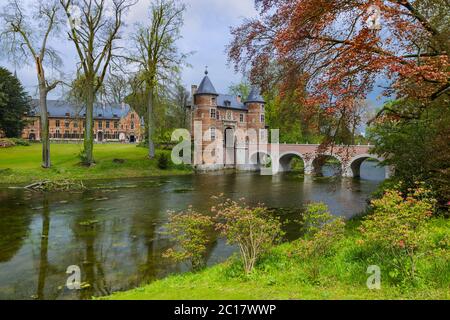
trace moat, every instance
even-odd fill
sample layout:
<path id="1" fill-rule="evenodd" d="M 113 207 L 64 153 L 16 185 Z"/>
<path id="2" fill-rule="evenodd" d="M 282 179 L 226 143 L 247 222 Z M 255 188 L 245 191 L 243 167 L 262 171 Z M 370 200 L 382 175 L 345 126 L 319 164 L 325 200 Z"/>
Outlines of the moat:
<path id="1" fill-rule="evenodd" d="M 170 245 L 170 240 L 162 233 L 164 224 L 167 220 L 167 210 L 181 210 L 191 205 L 199 211 L 209 208 L 212 203 L 211 196 L 223 193 L 227 197 L 235 199 L 245 197 L 251 204 L 261 202 L 274 209 L 282 218 L 292 221 L 285 226 L 286 238 L 291 241 L 299 236 L 299 228 L 293 220 L 298 219 L 304 204 L 313 201 L 322 201 L 328 204 L 334 214 L 350 217 L 364 210 L 367 205 L 367 199 L 384 177 L 384 169 L 376 167 L 374 162 L 363 162 L 360 179 L 302 177 L 292 173 L 273 176 L 262 176 L 250 173 L 232 174 L 205 174 L 186 176 L 100 181 L 89 181 L 89 190 L 84 192 L 38 193 L 0 186 L 0 299 L 82 299 L 109 294 L 115 291 L 130 289 L 174 273 L 188 271 L 187 264 L 173 264 L 160 256 Z M 209 250 L 209 265 L 223 261 L 234 252 L 234 248 L 228 246 L 220 239 Z M 70 290 L 65 287 L 67 277 L 66 270 L 69 265 L 78 265 L 81 269 L 84 290 Z"/>

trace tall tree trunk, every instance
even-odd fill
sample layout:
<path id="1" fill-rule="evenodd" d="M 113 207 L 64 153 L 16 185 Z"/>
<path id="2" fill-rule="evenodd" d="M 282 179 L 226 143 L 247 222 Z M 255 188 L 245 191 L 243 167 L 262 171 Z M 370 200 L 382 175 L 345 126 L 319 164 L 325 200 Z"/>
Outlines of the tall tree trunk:
<path id="1" fill-rule="evenodd" d="M 47 105 L 47 98 L 48 90 L 47 85 L 45 79 L 45 75 L 43 67 L 41 62 L 40 57 L 36 57 L 36 65 L 38 77 L 40 100 L 39 98 L 40 110 L 40 127 L 41 131 L 40 133 L 42 144 L 42 168 L 51 168 L 50 153 L 49 128 L 48 114 Z"/>
<path id="2" fill-rule="evenodd" d="M 93 117 L 94 102 L 95 98 L 94 89 L 94 80 L 86 78 L 86 84 L 85 88 L 86 92 L 86 118 L 85 116 L 86 122 L 85 128 L 84 145 L 84 152 L 85 156 L 84 163 L 87 165 L 91 165 L 94 163 L 93 150 L 94 136 L 93 128 L 94 124 Z"/>
<path id="3" fill-rule="evenodd" d="M 149 158 L 152 159 L 155 157 L 155 148 L 153 138 L 154 129 L 153 112 L 153 102 L 154 98 L 153 89 L 153 85 L 150 85 L 147 100 L 148 132 L 149 153 L 148 154 Z"/>
<path id="4" fill-rule="evenodd" d="M 48 112 L 47 107 L 47 90 L 44 82 L 40 80 L 39 88 L 40 100 L 39 98 L 40 112 L 40 135 L 42 143 L 42 168 L 51 168 L 50 151 L 49 128 Z"/>

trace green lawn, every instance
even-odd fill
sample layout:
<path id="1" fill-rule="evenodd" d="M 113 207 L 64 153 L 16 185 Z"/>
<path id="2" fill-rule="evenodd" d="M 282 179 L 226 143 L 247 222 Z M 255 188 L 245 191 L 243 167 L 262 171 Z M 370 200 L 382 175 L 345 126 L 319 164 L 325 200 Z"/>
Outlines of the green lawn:
<path id="1" fill-rule="evenodd" d="M 79 179 L 81 180 L 111 178 L 157 176 L 164 175 L 187 174 L 191 171 L 184 167 L 171 167 L 166 170 L 162 170 L 157 167 L 157 161 L 148 159 L 146 155 L 148 151 L 144 148 L 140 148 L 130 144 L 102 144 L 94 145 L 94 154 L 96 165 L 92 167 L 88 168 L 81 166 L 79 155 L 82 148 L 82 144 L 51 144 L 51 151 L 52 169 L 41 169 L 41 144 L 33 144 L 30 146 L 18 146 L 10 148 L 0 148 L 0 183 L 13 184 L 22 184 L 46 179 L 50 180 L 65 179 Z M 113 159 L 124 159 L 125 163 L 114 163 Z"/>
<path id="2" fill-rule="evenodd" d="M 422 260 L 418 265 L 419 278 L 418 283 L 413 284 L 408 281 L 404 283 L 392 281 L 388 272 L 389 262 L 366 256 L 356 243 L 358 238 L 358 222 L 349 222 L 347 236 L 335 246 L 335 253 L 320 260 L 320 273 L 312 278 L 310 271 L 314 264 L 297 256 L 295 252 L 295 243 L 285 243 L 273 249 L 257 266 L 251 275 L 245 276 L 237 258 L 231 258 L 226 262 L 197 273 L 175 275 L 129 291 L 116 293 L 102 299 L 133 300 L 145 299 L 150 300 L 171 299 L 188 300 L 208 300 L 233 299 L 237 300 L 304 299 L 440 299 L 450 300 L 450 262 L 444 258 L 438 259 L 431 258 Z M 379 265 L 381 269 L 381 290 L 369 290 L 366 285 L 368 276 L 366 267 L 373 264 Z M 446 219 L 435 219 L 430 225 L 435 235 L 444 234 L 450 229 L 450 221 Z"/>

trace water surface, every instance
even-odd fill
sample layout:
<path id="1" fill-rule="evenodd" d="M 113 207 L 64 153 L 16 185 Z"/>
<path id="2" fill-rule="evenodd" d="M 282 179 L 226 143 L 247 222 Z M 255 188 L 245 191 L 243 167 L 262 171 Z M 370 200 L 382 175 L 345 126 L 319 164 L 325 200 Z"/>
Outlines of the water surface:
<path id="1" fill-rule="evenodd" d="M 82 299 L 109 294 L 115 291 L 130 289 L 163 277 L 169 274 L 189 270 L 189 265 L 171 263 L 160 256 L 170 245 L 170 240 L 161 232 L 167 219 L 167 210 L 180 210 L 192 204 L 197 210 L 205 210 L 213 204 L 210 196 L 224 193 L 226 197 L 237 199 L 243 197 L 252 203 L 262 202 L 291 220 L 298 218 L 305 203 L 313 201 L 322 201 L 328 204 L 333 214 L 349 217 L 364 210 L 368 196 L 376 187 L 384 173 L 382 169 L 374 167 L 374 163 L 364 162 L 363 179 L 340 179 L 301 177 L 292 173 L 274 176 L 261 176 L 257 174 L 208 174 L 188 176 L 100 181 L 93 181 L 88 184 L 93 189 L 83 192 L 56 192 L 44 194 L 18 189 L 0 188 L 0 299 Z M 233 253 L 234 249 L 226 245 L 223 240 L 218 240 L 209 250 L 209 265 L 223 261 Z M 67 277 L 66 270 L 69 265 L 78 265 L 82 272 L 83 290 L 70 290 L 65 287 Z M 299 228 L 291 223 L 286 228 L 288 241 L 299 236 Z"/>

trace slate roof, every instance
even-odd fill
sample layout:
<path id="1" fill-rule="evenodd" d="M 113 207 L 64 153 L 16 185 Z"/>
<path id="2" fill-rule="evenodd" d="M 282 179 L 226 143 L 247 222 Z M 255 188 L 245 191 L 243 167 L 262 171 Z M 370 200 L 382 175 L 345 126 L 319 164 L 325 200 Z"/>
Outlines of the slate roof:
<path id="1" fill-rule="evenodd" d="M 219 94 L 217 98 L 217 106 L 219 107 L 237 109 L 243 110 L 247 110 L 247 108 L 244 103 L 240 102 L 238 102 L 238 98 L 237 97 L 233 95 L 223 94 Z M 226 105 L 227 100 L 229 103 L 229 105 Z"/>
<path id="2" fill-rule="evenodd" d="M 248 98 L 246 99 L 245 103 L 257 102 L 258 103 L 265 103 L 264 99 L 262 97 L 258 89 L 259 88 L 253 87 L 252 88 Z"/>
<path id="3" fill-rule="evenodd" d="M 80 105 L 61 100 L 47 100 L 47 108 L 49 113 L 49 117 L 67 117 L 67 113 L 71 118 L 81 118 L 85 116 L 85 107 Z M 95 103 L 94 106 L 94 118 L 117 119 L 125 116 L 129 113 L 131 109 L 129 105 L 125 104 L 109 104 Z M 39 106 L 39 100 L 32 100 L 32 107 L 30 115 L 39 115 L 40 111 Z"/>
<path id="4" fill-rule="evenodd" d="M 210 94 L 217 95 L 217 93 L 212 83 L 207 74 L 209 73 L 206 70 L 205 72 L 205 76 L 201 82 L 197 90 L 196 94 Z"/>

